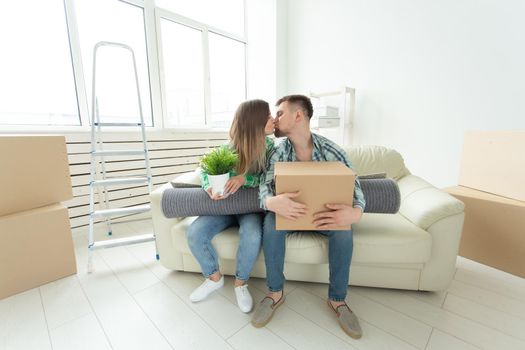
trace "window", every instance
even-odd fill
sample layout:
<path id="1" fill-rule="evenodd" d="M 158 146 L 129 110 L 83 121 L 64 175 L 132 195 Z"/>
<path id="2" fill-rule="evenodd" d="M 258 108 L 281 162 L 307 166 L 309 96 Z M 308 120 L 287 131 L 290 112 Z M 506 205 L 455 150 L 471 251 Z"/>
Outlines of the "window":
<path id="1" fill-rule="evenodd" d="M 244 0 L 55 0 L 51 1 L 22 0 L 7 2 L 0 12 L 0 24 L 3 52 L 0 56 L 0 125 L 56 125 L 89 127 L 92 106 L 93 58 L 94 45 L 102 41 L 123 44 L 133 48 L 136 61 L 142 110 L 146 125 L 153 126 L 153 113 L 159 127 L 228 127 L 238 104 L 246 99 L 246 48 L 244 14 Z M 131 52 L 112 46 L 102 46 L 97 51 L 96 74 L 96 107 L 102 122 L 133 122 L 139 118 L 139 107 Z"/>
<path id="2" fill-rule="evenodd" d="M 80 125 L 80 119 L 78 110 L 66 21 L 63 2 L 59 1 L 22 0 L 3 2 L 0 14 L 0 32 L 2 36 L 2 53 L 0 57 L 0 124 L 29 125 Z"/>
<path id="3" fill-rule="evenodd" d="M 202 31 L 191 28 L 171 21 L 167 19 L 161 19 L 163 68 L 163 74 L 165 91 L 166 119 L 167 126 L 199 126 L 205 124 L 205 108 L 202 41 Z"/>
<path id="4" fill-rule="evenodd" d="M 160 8 L 157 12 L 160 57 L 165 125 L 169 127 L 193 126 L 228 127 L 233 119 L 234 112 L 237 107 L 246 97 L 245 42 L 240 38 L 223 31 L 189 19 Z M 243 2 L 240 6 L 243 14 Z"/>
<path id="5" fill-rule="evenodd" d="M 209 33 L 210 73 L 211 107 L 211 118 L 210 123 L 212 126 L 223 127 L 229 126 L 238 105 L 245 100 L 246 95 L 245 72 L 245 47 L 244 43 L 213 33 Z"/>
<path id="6" fill-rule="evenodd" d="M 98 41 L 108 41 L 126 44 L 133 49 L 137 65 L 140 93 L 145 124 L 149 126 L 153 125 L 146 50 L 144 19 L 144 9 L 124 2 L 113 0 L 75 0 L 75 5 L 83 67 L 86 86 L 86 92 L 90 111 L 92 107 L 93 48 Z M 137 120 L 139 115 L 135 80 L 131 56 L 127 50 L 109 47 L 102 47 L 97 55 L 97 97 L 99 113 L 101 120 L 107 122 L 133 122 Z"/>

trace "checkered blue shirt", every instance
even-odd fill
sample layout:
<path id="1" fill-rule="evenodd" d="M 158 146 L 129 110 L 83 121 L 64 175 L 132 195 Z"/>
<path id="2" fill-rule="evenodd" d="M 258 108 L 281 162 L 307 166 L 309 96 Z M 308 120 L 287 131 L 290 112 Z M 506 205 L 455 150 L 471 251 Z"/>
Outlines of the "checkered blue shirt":
<path id="1" fill-rule="evenodd" d="M 266 199 L 275 195 L 274 168 L 276 162 L 288 162 L 297 161 L 296 153 L 290 140 L 287 137 L 282 143 L 275 147 L 272 153 L 268 155 L 265 173 L 262 175 L 259 187 L 259 191 L 260 207 L 267 210 L 266 203 Z M 335 143 L 323 136 L 312 133 L 313 143 L 312 161 L 339 161 L 346 165 L 348 168 L 352 169 L 352 165 L 345 151 Z M 364 211 L 366 202 L 358 179 L 356 176 L 353 200 L 353 207 L 359 207 Z"/>

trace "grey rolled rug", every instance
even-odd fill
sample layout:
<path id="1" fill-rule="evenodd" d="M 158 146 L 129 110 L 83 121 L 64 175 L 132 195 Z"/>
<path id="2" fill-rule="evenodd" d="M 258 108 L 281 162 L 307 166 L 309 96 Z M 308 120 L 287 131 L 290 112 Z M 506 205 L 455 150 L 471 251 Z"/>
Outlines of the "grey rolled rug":
<path id="1" fill-rule="evenodd" d="M 231 195 L 225 199 L 216 201 L 210 199 L 207 193 L 200 186 L 192 187 L 185 184 L 174 188 L 170 188 L 164 191 L 162 198 L 162 209 L 165 216 L 169 218 L 206 215 L 226 215 L 241 214 L 264 211 L 259 207 L 258 188 L 252 188 L 240 189 L 235 194 Z M 365 213 L 375 213 L 394 214 L 399 210 L 400 204 L 400 194 L 398 186 L 394 180 L 375 176 L 367 177 L 360 177 L 361 186 L 366 202 Z"/>

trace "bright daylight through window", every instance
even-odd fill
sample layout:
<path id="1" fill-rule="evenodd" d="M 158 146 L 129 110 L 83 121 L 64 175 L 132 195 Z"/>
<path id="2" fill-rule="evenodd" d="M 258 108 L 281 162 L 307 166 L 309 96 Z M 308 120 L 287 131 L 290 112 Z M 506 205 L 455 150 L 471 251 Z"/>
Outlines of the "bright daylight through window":
<path id="1" fill-rule="evenodd" d="M 80 125 L 73 73 L 63 1 L 20 0 L 3 3 L 0 13 L 0 34 L 2 46 L 2 53 L 0 57 L 0 124 L 27 125 Z"/>
<path id="2" fill-rule="evenodd" d="M 89 126 L 91 118 L 92 98 L 93 48 L 98 41 L 118 42 L 130 46 L 135 53 L 143 115 L 147 126 L 175 128 L 180 127 L 228 127 L 238 104 L 246 99 L 246 77 L 244 21 L 244 0 L 227 0 L 223 1 L 201 0 L 55 0 L 50 1 L 24 0 L 6 2 L 0 12 L 0 30 L 4 52 L 0 57 L 0 97 L 0 125 L 40 125 L 43 130 L 47 126 Z M 96 80 L 96 92 L 98 109 L 101 120 L 108 122 L 130 122 L 138 119 L 138 102 L 132 61 L 128 51 L 103 46 L 97 53 Z"/>

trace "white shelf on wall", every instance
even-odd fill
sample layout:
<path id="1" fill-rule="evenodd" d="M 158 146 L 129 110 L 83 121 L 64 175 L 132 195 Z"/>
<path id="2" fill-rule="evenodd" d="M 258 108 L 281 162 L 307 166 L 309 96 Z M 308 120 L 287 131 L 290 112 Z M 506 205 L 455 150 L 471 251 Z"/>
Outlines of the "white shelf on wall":
<path id="1" fill-rule="evenodd" d="M 315 131 L 325 135 L 343 147 L 353 144 L 353 125 L 355 110 L 355 89 L 345 86 L 338 90 L 326 92 L 310 92 L 309 96 L 313 100 L 314 108 L 314 114 L 311 123 L 311 128 Z"/>

